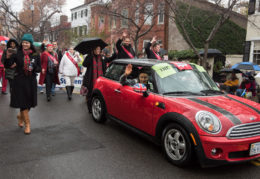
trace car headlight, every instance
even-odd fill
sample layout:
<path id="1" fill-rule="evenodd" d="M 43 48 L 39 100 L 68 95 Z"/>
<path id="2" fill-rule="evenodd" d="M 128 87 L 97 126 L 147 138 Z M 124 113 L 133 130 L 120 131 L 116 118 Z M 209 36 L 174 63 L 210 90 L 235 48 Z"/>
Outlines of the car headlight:
<path id="1" fill-rule="evenodd" d="M 195 118 L 197 123 L 200 127 L 203 130 L 208 133 L 213 134 L 219 133 L 221 129 L 222 128 L 221 123 L 217 116 L 207 111 L 199 111 L 198 113 L 197 111 Z"/>

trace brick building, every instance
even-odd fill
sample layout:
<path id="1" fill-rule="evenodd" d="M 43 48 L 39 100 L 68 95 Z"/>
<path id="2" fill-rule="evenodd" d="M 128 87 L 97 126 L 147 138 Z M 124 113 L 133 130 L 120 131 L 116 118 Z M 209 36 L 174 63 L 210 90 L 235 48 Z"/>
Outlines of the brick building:
<path id="1" fill-rule="evenodd" d="M 136 1 L 129 1 L 131 4 L 128 9 L 121 9 L 118 7 L 115 5 L 120 5 L 120 0 L 113 0 L 111 7 L 112 10 L 116 9 L 120 9 L 117 13 L 123 15 L 128 18 L 134 19 L 136 24 L 140 26 L 143 21 L 147 18 L 146 22 L 144 24 L 141 28 L 139 34 L 143 33 L 152 26 L 152 29 L 145 35 L 138 39 L 138 43 L 137 47 L 139 52 L 144 51 L 144 45 L 149 41 L 156 35 L 158 40 L 162 45 L 162 47 L 167 49 L 168 45 L 167 36 L 168 38 L 168 21 L 164 14 L 164 10 L 165 6 L 163 1 L 151 1 L 151 3 L 142 4 L 142 8 Z M 102 9 L 104 5 L 101 4 L 92 8 L 91 13 L 92 11 L 91 18 L 91 28 L 100 33 L 102 32 L 102 35 L 106 38 L 104 38 L 108 44 L 111 44 L 110 49 L 112 49 L 115 45 L 115 44 L 119 37 L 121 37 L 123 31 L 128 31 L 133 38 L 136 34 L 136 30 L 135 26 L 125 19 L 119 19 L 114 16 L 110 16 L 104 12 L 108 10 Z M 152 13 L 157 15 L 153 17 L 155 18 L 149 17 L 146 13 L 142 13 L 145 9 L 149 9 L 155 13 Z"/>
<path id="2" fill-rule="evenodd" d="M 72 23 L 68 22 L 68 16 L 62 15 L 60 17 L 60 21 L 59 25 L 51 27 L 49 27 L 46 34 L 44 35 L 45 39 L 49 40 L 50 42 L 57 41 L 59 46 L 59 47 L 64 48 L 68 48 L 71 39 L 69 38 L 71 37 L 70 32 L 71 28 L 71 24 Z"/>

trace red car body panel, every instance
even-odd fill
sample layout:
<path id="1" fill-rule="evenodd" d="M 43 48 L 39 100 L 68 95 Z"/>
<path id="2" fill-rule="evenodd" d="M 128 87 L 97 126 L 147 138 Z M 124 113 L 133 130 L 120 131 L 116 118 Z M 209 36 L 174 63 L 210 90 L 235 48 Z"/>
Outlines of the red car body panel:
<path id="1" fill-rule="evenodd" d="M 236 125 L 255 122 L 260 122 L 260 105 L 252 101 L 232 95 L 199 96 L 184 96 L 177 97 L 160 95 L 151 92 L 148 97 L 145 97 L 141 94 L 133 91 L 132 87 L 127 86 L 123 86 L 118 82 L 103 77 L 99 77 L 93 89 L 98 89 L 104 97 L 107 113 L 132 126 L 152 136 L 156 136 L 156 128 L 160 119 L 164 114 L 171 113 L 176 113 L 180 114 L 189 120 L 197 131 L 200 142 L 203 148 L 204 154 L 208 159 L 218 160 L 222 160 L 230 162 L 250 160 L 250 159 L 259 158 L 260 154 L 244 157 L 230 158 L 229 154 L 233 152 L 248 151 L 252 143 L 260 142 L 260 136 L 236 139 L 230 139 L 226 136 L 229 129 Z M 222 128 L 220 132 L 216 134 L 210 134 L 201 129 L 197 123 L 195 118 L 197 111 L 207 111 L 218 117 L 222 124 Z M 210 106 L 215 106 L 216 108 L 224 110 L 238 120 L 237 123 L 231 120 L 228 116 Z M 211 150 L 218 147 L 223 152 L 219 155 L 212 155 Z M 157 105 L 159 103 L 164 104 L 166 108 L 162 108 Z M 201 101 L 203 103 L 196 102 L 194 99 Z M 209 104 L 209 106 L 203 104 Z"/>

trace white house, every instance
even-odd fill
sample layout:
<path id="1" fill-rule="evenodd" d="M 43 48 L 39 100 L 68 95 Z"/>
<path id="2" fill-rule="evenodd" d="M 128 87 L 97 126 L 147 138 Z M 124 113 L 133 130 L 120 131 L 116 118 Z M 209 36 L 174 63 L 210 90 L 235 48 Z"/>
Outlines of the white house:
<path id="1" fill-rule="evenodd" d="M 250 0 L 249 3 L 248 17 L 247 30 L 246 40 L 245 45 L 245 49 L 243 61 L 247 61 L 257 63 L 255 64 L 260 64 L 260 0 Z"/>
<path id="2" fill-rule="evenodd" d="M 87 35 L 90 30 L 91 16 L 91 6 L 95 5 L 100 3 L 100 0 L 85 0 L 84 4 L 71 9 L 71 27 L 73 31 L 73 33 L 79 35 L 77 36 L 82 36 Z"/>

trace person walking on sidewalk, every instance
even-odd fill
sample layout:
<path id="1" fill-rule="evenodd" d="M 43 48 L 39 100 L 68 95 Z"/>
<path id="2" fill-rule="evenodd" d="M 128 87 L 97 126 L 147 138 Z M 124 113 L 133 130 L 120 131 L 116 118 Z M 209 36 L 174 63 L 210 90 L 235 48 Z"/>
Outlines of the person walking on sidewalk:
<path id="1" fill-rule="evenodd" d="M 145 52 L 146 52 L 148 60 L 149 59 L 155 59 L 162 60 L 162 59 L 159 54 L 160 48 L 160 44 L 156 43 L 156 36 L 154 36 L 152 40 L 150 41 L 152 42 L 148 42 L 145 48 Z"/>
<path id="2" fill-rule="evenodd" d="M 18 126 L 21 127 L 25 124 L 24 134 L 31 134 L 29 114 L 30 109 L 37 106 L 37 81 L 36 77 L 37 73 L 41 71 L 41 67 L 39 54 L 37 54 L 35 49 L 33 45 L 33 36 L 30 34 L 24 34 L 21 40 L 22 43 L 18 50 L 16 54 L 7 51 L 6 55 L 6 59 L 4 64 L 6 68 L 8 68 L 13 65 L 17 66 L 16 67 L 16 73 L 14 77 L 13 82 L 11 94 L 11 101 L 10 106 L 16 108 L 20 108 L 20 112 L 17 117 L 18 119 Z"/>
<path id="3" fill-rule="evenodd" d="M 74 81 L 76 77 L 80 75 L 80 69 L 78 65 L 78 64 L 81 60 L 78 53 L 75 53 L 73 47 L 70 47 L 68 51 L 66 52 L 65 53 L 62 58 L 59 67 L 59 73 L 64 75 L 64 76 L 66 83 L 66 88 L 68 99 L 71 100 L 73 91 L 74 89 Z"/>
<path id="4" fill-rule="evenodd" d="M 1 41 L 0 44 L 0 81 L 2 78 L 2 94 L 6 95 L 7 94 L 6 90 L 7 86 L 7 79 L 5 77 L 5 72 L 4 63 L 3 65 L 2 60 L 6 46 L 6 42 L 5 41 Z"/>
<path id="5" fill-rule="evenodd" d="M 40 75 L 39 84 L 42 85 L 43 85 L 44 82 L 46 85 L 46 91 L 47 101 L 50 101 L 51 99 L 51 91 L 52 85 L 53 83 L 58 84 L 60 84 L 58 76 L 58 64 L 59 64 L 57 55 L 53 50 L 53 45 L 51 44 L 49 44 L 45 47 L 47 47 L 46 51 L 44 51 L 41 55 L 41 59 L 42 69 Z"/>

